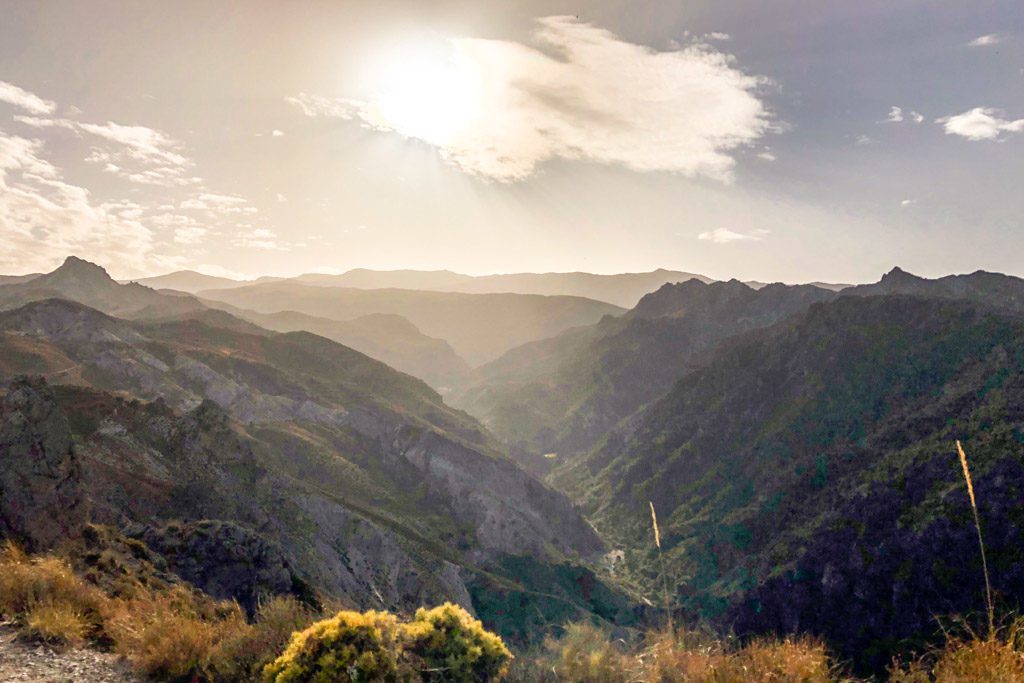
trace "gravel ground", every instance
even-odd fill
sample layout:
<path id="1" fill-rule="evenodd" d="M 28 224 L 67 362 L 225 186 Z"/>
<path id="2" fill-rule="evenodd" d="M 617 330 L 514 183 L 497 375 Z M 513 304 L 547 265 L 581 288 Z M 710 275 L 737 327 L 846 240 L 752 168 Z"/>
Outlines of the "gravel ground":
<path id="1" fill-rule="evenodd" d="M 90 650 L 69 649 L 57 650 L 43 645 L 16 641 L 14 631 L 0 625 L 0 681 L 7 683 L 35 682 L 56 683 L 82 682 L 97 683 L 139 683 L 140 679 L 132 674 L 127 666 L 114 655 Z"/>

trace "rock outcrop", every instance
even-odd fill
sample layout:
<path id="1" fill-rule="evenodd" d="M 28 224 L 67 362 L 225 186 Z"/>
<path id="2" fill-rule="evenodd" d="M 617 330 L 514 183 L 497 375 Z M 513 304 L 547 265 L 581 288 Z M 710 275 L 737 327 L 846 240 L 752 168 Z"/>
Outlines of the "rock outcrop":
<path id="1" fill-rule="evenodd" d="M 42 380 L 21 377 L 12 382 L 0 403 L 0 535 L 6 536 L 33 550 L 45 549 L 78 534 L 86 518 L 86 502 L 81 487 L 79 462 L 75 455 L 69 425 L 63 412 L 55 403 L 52 393 Z"/>

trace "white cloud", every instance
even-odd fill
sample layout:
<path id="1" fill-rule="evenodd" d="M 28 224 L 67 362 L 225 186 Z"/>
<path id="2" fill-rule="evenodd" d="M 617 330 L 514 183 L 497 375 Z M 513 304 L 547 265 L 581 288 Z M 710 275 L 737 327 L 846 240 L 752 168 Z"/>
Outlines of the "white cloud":
<path id="1" fill-rule="evenodd" d="M 918 123 L 923 122 L 925 117 L 916 111 L 905 112 L 901 107 L 896 106 L 892 106 L 889 111 L 884 122 L 895 123 L 899 123 L 908 120 Z"/>
<path id="2" fill-rule="evenodd" d="M 936 123 L 942 123 L 946 134 L 957 135 L 973 141 L 992 140 L 998 139 L 1001 133 L 1012 133 L 1024 131 L 1024 119 L 1010 120 L 1002 118 L 1003 112 L 994 108 L 982 107 L 977 107 L 966 112 L 960 114 L 937 119 Z"/>
<path id="3" fill-rule="evenodd" d="M 707 33 L 706 38 L 710 40 L 727 41 L 731 40 L 731 35 L 727 33 L 721 32 L 712 32 L 708 34 Z"/>
<path id="4" fill-rule="evenodd" d="M 273 129 L 271 135 L 274 137 L 279 137 L 284 136 L 284 132 L 278 129 Z"/>
<path id="5" fill-rule="evenodd" d="M 62 258 L 71 253 L 97 261 L 124 264 L 127 269 L 143 267 L 156 261 L 152 253 L 152 233 L 139 219 L 138 206 L 130 203 L 95 203 L 87 189 L 65 182 L 59 169 L 42 157 L 43 142 L 10 135 L 0 131 L 0 269 L 7 272 L 18 272 L 48 270 L 58 264 Z"/>
<path id="6" fill-rule="evenodd" d="M 65 129 L 80 135 L 84 134 L 100 138 L 109 147 L 93 147 L 86 160 L 91 163 L 103 164 L 104 169 L 135 183 L 167 186 L 192 184 L 200 180 L 186 175 L 193 162 L 177 151 L 181 144 L 162 132 L 144 126 L 120 124 L 108 121 L 104 124 L 81 122 L 65 118 L 52 118 L 18 115 L 13 117 L 15 121 L 39 129 Z M 125 166 L 133 162 L 142 168 L 130 169 Z"/>
<path id="7" fill-rule="evenodd" d="M 873 144 L 874 140 L 870 137 L 862 134 L 855 139 L 855 144 L 858 146 L 867 146 Z"/>
<path id="8" fill-rule="evenodd" d="M 466 172 L 501 181 L 518 181 L 532 174 L 540 163 L 557 158 L 618 164 L 637 171 L 664 171 L 729 181 L 735 161 L 731 152 L 758 139 L 772 128 L 771 119 L 757 93 L 764 80 L 743 73 L 732 57 L 702 43 L 663 53 L 625 41 L 610 32 L 567 16 L 541 19 L 533 38 L 543 49 L 507 41 L 464 38 L 451 40 L 451 61 L 439 67 L 423 67 L 423 78 L 404 78 L 393 91 L 386 88 L 370 100 L 332 99 L 306 94 L 287 99 L 308 115 L 360 120 L 365 126 L 423 140 L 438 148 L 443 158 Z"/>
<path id="9" fill-rule="evenodd" d="M 900 206 L 904 208 L 913 205 L 917 203 L 917 199 L 905 199 L 900 202 Z"/>
<path id="10" fill-rule="evenodd" d="M 772 152 L 768 151 L 764 151 L 757 154 L 757 157 L 763 160 L 768 161 L 776 161 L 776 156 Z"/>
<path id="11" fill-rule="evenodd" d="M 0 102 L 5 102 L 36 115 L 50 115 L 56 110 L 56 103 L 46 100 L 11 83 L 0 81 Z"/>
<path id="12" fill-rule="evenodd" d="M 768 234 L 769 230 L 759 229 L 755 230 L 749 233 L 742 233 L 731 230 L 727 228 L 719 228 L 712 231 L 703 232 L 698 235 L 698 239 L 704 241 L 710 241 L 717 244 L 726 244 L 739 241 L 758 241 Z"/>
<path id="13" fill-rule="evenodd" d="M 994 33 L 980 36 L 967 43 L 968 46 L 973 47 L 985 47 L 995 45 L 1002 42 L 1002 36 Z"/>

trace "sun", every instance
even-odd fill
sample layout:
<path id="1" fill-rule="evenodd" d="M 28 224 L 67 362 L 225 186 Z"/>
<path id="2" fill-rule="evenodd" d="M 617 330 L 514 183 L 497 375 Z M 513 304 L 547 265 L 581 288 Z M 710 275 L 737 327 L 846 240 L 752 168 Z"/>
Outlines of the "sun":
<path id="1" fill-rule="evenodd" d="M 373 116 L 377 124 L 394 130 L 408 137 L 416 138 L 434 145 L 445 146 L 470 130 L 482 109 L 483 80 L 478 66 L 461 53 L 454 51 L 441 57 L 435 53 L 409 51 L 393 56 L 377 68 L 376 93 L 372 100 Z"/>

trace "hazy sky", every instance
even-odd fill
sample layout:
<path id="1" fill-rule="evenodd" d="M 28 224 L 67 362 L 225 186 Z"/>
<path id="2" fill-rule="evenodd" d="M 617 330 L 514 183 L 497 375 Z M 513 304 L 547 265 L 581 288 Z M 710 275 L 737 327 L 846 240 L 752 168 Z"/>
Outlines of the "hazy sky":
<path id="1" fill-rule="evenodd" d="M 197 2 L 0 2 L 0 273 L 49 270 L 70 252 L 100 262 L 122 277 L 182 268 L 250 275 L 346 270 L 354 267 L 448 269 L 471 273 L 567 270 L 611 272 L 672 268 L 742 279 L 870 281 L 896 264 L 925 276 L 982 269 L 1024 274 L 1024 3 L 922 0 L 845 2 L 624 0 L 551 1 Z"/>

